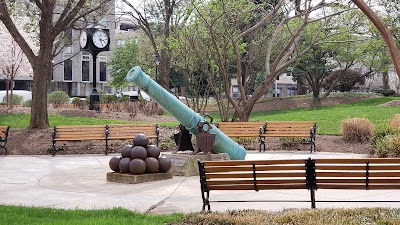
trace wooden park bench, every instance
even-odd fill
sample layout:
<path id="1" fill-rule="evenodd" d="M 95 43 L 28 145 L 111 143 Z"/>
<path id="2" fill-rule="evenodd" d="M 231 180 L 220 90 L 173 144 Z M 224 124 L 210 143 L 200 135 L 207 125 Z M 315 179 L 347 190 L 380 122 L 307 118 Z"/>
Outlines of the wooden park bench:
<path id="1" fill-rule="evenodd" d="M 55 146 L 56 142 L 65 141 L 77 141 L 100 140 L 106 140 L 106 130 L 105 125 L 78 125 L 76 126 L 55 126 L 52 133 L 52 138 L 53 156 L 55 155 L 57 150 Z M 107 145 L 105 151 L 107 155 L 108 150 L 108 146 Z"/>
<path id="2" fill-rule="evenodd" d="M 226 135 L 231 138 L 237 138 L 246 137 L 255 138 L 259 138 L 260 144 L 260 152 L 261 150 L 261 145 L 263 144 L 261 136 L 265 125 L 265 122 L 220 122 L 215 126 L 222 132 Z M 264 148 L 265 150 L 265 146 L 264 144 Z"/>
<path id="3" fill-rule="evenodd" d="M 10 126 L 0 126 L 0 148 L 4 148 L 5 151 L 5 155 L 7 155 L 7 150 L 6 146 L 8 139 L 8 135 Z"/>
<path id="4" fill-rule="evenodd" d="M 107 132 L 107 141 L 106 145 L 108 146 L 108 141 L 111 140 L 126 140 L 133 139 L 137 134 L 142 133 L 146 135 L 149 139 L 155 139 L 157 147 L 159 143 L 159 131 L 158 124 L 111 124 L 106 126 Z"/>
<path id="5" fill-rule="evenodd" d="M 156 139 L 156 143 L 158 146 L 159 138 L 159 130 L 157 124 L 111 124 L 107 125 L 88 125 L 66 126 L 55 126 L 52 135 L 53 157 L 56 153 L 56 142 L 65 141 L 76 141 L 99 140 L 105 140 L 105 154 L 108 154 L 110 140 L 133 140 L 133 137 L 140 133 L 144 133 L 148 138 L 152 138 Z"/>
<path id="6" fill-rule="evenodd" d="M 348 158 L 344 159 L 309 159 L 304 160 L 300 159 L 278 160 L 253 160 L 247 161 L 243 160 L 225 161 L 198 161 L 199 169 L 201 191 L 203 202 L 202 210 L 206 208 L 210 211 L 210 202 L 311 202 L 311 208 L 316 208 L 316 202 L 400 202 L 399 200 L 391 200 L 385 201 L 373 199 L 374 200 L 316 200 L 315 191 L 319 189 L 358 190 L 379 190 L 400 189 L 400 159 L 396 158 L 362 158 L 352 159 Z M 304 189 L 310 192 L 310 200 L 259 200 L 251 201 L 237 200 L 237 197 L 232 196 L 233 199 L 210 201 L 210 191 L 253 190 L 257 192 L 261 190 L 284 190 L 286 189 Z"/>
<path id="7" fill-rule="evenodd" d="M 310 147 L 311 152 L 315 150 L 316 146 L 315 142 L 316 132 L 316 122 L 308 121 L 266 121 L 263 132 L 260 135 L 260 152 L 261 150 L 261 145 L 263 145 L 263 149 L 265 152 L 265 138 L 269 137 L 273 137 L 300 138 L 307 138 L 311 146 Z"/>

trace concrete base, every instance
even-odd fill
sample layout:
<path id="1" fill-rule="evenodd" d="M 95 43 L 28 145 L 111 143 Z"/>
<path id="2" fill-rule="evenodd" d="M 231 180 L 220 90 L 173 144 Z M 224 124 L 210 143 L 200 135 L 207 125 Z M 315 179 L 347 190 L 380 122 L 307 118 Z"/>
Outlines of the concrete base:
<path id="1" fill-rule="evenodd" d="M 200 153 L 196 155 L 191 155 L 192 151 L 187 151 L 183 152 L 179 152 L 174 154 L 170 154 L 162 153 L 162 155 L 171 159 L 171 161 L 172 165 L 170 170 L 174 176 L 197 176 L 199 175 L 199 171 L 198 167 L 197 160 L 206 161 L 217 161 L 230 160 L 229 155 L 226 153 L 212 154 L 204 154 Z"/>
<path id="2" fill-rule="evenodd" d="M 107 175 L 107 181 L 111 182 L 126 183 L 133 184 L 146 182 L 153 181 L 168 179 L 171 179 L 173 176 L 171 172 L 164 173 L 160 173 L 148 174 L 137 175 L 126 173 L 108 172 Z"/>

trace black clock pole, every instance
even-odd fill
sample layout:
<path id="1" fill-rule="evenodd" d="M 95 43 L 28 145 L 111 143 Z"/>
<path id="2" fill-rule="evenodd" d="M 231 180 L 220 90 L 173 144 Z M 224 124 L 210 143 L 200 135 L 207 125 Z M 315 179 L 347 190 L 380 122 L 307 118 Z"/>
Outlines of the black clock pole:
<path id="1" fill-rule="evenodd" d="M 110 40 L 109 37 L 109 29 L 85 28 L 81 33 L 80 42 L 82 52 L 83 51 L 87 51 L 92 54 L 93 62 L 93 70 L 92 68 L 93 76 L 92 74 L 93 80 L 93 89 L 90 95 L 89 104 L 89 110 L 100 110 L 100 97 L 97 91 L 96 86 L 96 79 L 97 75 L 96 71 L 97 67 L 97 56 L 100 52 L 105 51 L 109 51 Z"/>
<path id="2" fill-rule="evenodd" d="M 97 51 L 92 51 L 93 63 L 93 88 L 92 92 L 90 96 L 89 106 L 89 110 L 100 110 L 100 97 L 98 91 L 97 93 L 96 84 L 96 69 L 97 55 L 100 53 Z"/>

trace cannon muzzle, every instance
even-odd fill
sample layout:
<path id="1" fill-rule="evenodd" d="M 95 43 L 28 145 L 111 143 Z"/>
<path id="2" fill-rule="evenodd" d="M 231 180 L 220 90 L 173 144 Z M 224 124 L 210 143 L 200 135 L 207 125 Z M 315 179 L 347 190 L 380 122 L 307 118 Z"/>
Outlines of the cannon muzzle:
<path id="1" fill-rule="evenodd" d="M 197 135 L 198 133 L 198 124 L 206 120 L 199 114 L 195 112 L 162 87 L 143 72 L 139 66 L 135 66 L 129 70 L 126 76 L 127 82 L 132 82 L 149 95 L 154 100 L 163 107 L 171 114 L 192 134 Z M 217 153 L 227 153 L 232 160 L 241 160 L 245 159 L 246 153 L 246 149 L 227 136 L 213 125 L 208 132 L 211 134 L 215 134 L 215 140 L 212 150 Z"/>

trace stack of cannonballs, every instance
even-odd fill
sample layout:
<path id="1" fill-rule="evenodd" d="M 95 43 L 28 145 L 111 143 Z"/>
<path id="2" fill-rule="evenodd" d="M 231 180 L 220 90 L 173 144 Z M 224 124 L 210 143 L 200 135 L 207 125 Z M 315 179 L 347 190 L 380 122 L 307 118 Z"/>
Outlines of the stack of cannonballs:
<path id="1" fill-rule="evenodd" d="M 145 134 L 139 134 L 133 138 L 133 145 L 126 145 L 122 147 L 121 152 L 121 157 L 114 156 L 110 160 L 109 165 L 111 169 L 115 172 L 127 173 L 131 173 L 137 175 L 148 173 L 165 173 L 169 171 L 171 167 L 171 163 L 170 159 L 164 156 L 159 157 L 160 155 L 160 148 L 155 145 L 149 145 L 149 140 Z"/>

